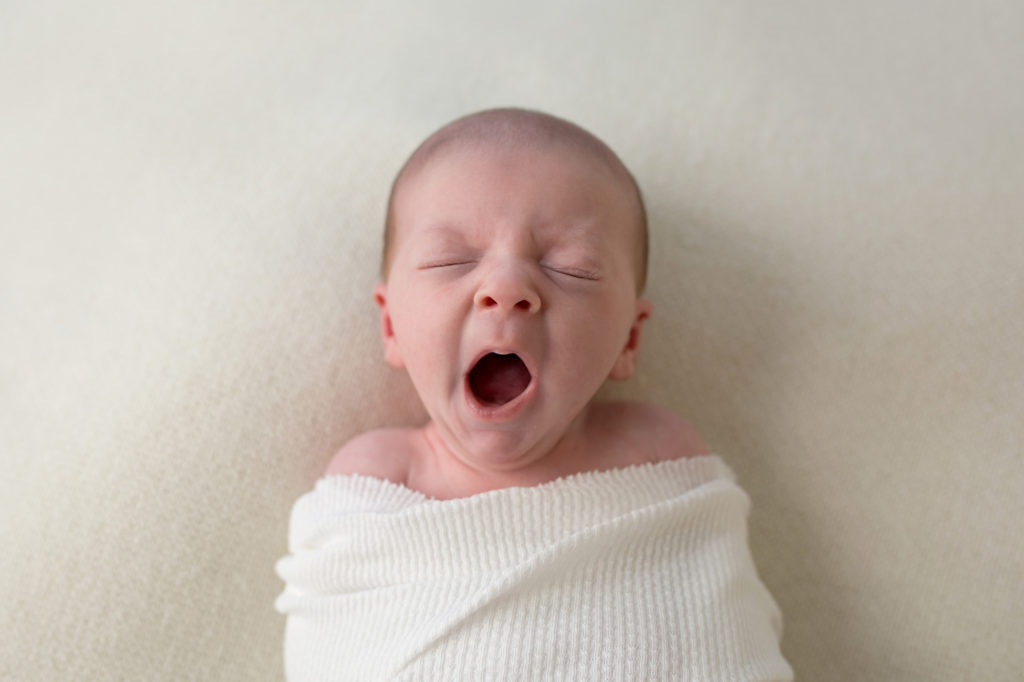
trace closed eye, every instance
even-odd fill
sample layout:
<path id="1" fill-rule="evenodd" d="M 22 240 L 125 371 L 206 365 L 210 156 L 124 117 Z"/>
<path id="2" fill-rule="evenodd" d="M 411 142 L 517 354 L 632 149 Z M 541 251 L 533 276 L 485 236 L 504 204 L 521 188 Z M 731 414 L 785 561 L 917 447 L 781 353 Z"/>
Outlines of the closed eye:
<path id="1" fill-rule="evenodd" d="M 548 270 L 558 274 L 563 275 L 577 279 L 596 281 L 600 278 L 599 274 L 595 272 L 576 268 L 567 267 L 543 266 Z"/>
<path id="2" fill-rule="evenodd" d="M 437 269 L 472 264 L 476 262 L 474 260 L 462 259 L 457 259 L 455 260 L 444 260 L 427 262 L 419 265 L 417 269 L 422 270 Z"/>

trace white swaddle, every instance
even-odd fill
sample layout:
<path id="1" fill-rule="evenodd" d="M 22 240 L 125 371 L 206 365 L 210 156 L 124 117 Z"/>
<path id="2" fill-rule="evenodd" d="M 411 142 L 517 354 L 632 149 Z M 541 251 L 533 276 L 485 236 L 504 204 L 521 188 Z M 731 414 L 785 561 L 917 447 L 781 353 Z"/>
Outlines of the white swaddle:
<path id="1" fill-rule="evenodd" d="M 719 456 L 709 455 L 605 471 L 582 473 L 534 487 L 501 489 L 460 499 L 437 501 L 395 483 L 364 476 L 336 475 L 322 478 L 292 509 L 288 555 L 276 567 L 287 586 L 275 604 L 286 615 L 285 666 L 290 682 L 355 680 L 791 680 L 793 673 L 779 651 L 782 623 L 778 607 L 758 577 L 747 544 L 746 518 L 751 503 Z"/>

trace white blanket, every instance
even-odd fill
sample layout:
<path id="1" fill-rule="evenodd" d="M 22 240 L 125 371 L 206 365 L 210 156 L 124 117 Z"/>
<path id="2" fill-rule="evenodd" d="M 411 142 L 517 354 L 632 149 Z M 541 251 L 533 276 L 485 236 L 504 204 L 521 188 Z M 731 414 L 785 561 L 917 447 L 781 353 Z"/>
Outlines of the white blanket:
<path id="1" fill-rule="evenodd" d="M 460 499 L 437 501 L 405 487 L 370 477 L 337 475 L 323 478 L 293 506 L 288 555 L 276 567 L 286 586 L 275 607 L 287 616 L 285 655 L 286 675 L 291 682 L 401 680 L 791 680 L 793 673 L 779 651 L 782 623 L 778 607 L 758 577 L 747 544 L 746 520 L 750 503 L 728 466 L 715 455 L 571 476 L 532 488 L 506 488 Z"/>

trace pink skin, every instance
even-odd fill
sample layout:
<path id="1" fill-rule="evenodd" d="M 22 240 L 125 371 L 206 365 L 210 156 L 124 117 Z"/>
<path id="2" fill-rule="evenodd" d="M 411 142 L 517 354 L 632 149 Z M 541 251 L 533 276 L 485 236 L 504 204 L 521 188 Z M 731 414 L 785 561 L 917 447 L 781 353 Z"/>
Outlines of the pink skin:
<path id="1" fill-rule="evenodd" d="M 464 478 L 511 481 L 535 475 L 538 480 L 583 469 L 589 445 L 586 417 L 590 400 L 605 379 L 628 379 L 634 368 L 642 323 L 650 315 L 650 303 L 638 298 L 636 288 L 637 237 L 631 202 L 621 180 L 596 161 L 567 150 L 506 149 L 493 146 L 447 149 L 405 183 L 395 202 L 396 233 L 388 279 L 373 290 L 381 313 L 381 331 L 388 364 L 406 369 L 432 421 L 423 429 L 433 467 Z M 480 357 L 490 352 L 516 353 L 529 368 L 532 380 L 524 393 L 504 405 L 484 406 L 473 395 L 466 376 Z"/>

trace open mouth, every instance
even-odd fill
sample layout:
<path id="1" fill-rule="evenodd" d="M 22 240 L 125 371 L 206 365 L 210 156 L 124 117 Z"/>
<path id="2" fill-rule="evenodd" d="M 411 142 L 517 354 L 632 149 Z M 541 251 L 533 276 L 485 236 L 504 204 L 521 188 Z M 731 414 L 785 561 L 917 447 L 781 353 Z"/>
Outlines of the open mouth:
<path id="1" fill-rule="evenodd" d="M 532 377 L 524 362 L 515 354 L 501 354 L 491 352 L 482 357 L 470 371 L 468 377 L 470 389 L 478 402 L 487 407 L 501 406 L 513 400 L 524 392 L 530 384 Z"/>

